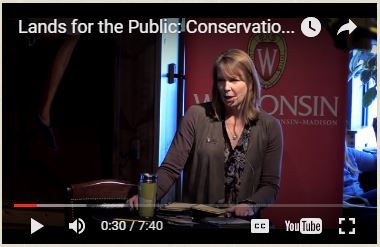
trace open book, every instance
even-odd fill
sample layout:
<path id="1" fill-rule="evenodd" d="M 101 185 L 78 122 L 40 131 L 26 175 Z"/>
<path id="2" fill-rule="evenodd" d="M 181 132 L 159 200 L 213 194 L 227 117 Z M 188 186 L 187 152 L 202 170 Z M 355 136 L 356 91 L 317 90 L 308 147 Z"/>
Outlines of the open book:
<path id="1" fill-rule="evenodd" d="M 216 215 L 220 215 L 225 213 L 225 210 L 223 209 L 218 208 L 209 206 L 202 204 L 180 203 L 182 202 L 175 202 L 168 204 L 161 208 L 162 211 L 178 212 L 189 211 L 195 211 L 207 213 Z"/>

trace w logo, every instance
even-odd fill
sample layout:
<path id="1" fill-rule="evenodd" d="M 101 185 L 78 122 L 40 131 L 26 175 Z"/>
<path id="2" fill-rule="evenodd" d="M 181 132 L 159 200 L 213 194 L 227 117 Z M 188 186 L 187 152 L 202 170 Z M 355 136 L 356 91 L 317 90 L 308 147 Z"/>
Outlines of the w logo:
<path id="1" fill-rule="evenodd" d="M 273 70 L 274 62 L 278 60 L 278 56 L 277 55 L 278 49 L 273 48 L 272 50 L 271 48 L 271 55 L 268 47 L 264 49 L 266 50 L 265 51 L 263 56 L 263 49 L 257 49 L 258 61 L 260 66 L 256 66 L 260 69 L 260 72 L 262 77 L 271 76 L 273 72 Z"/>
<path id="2" fill-rule="evenodd" d="M 257 70 L 261 78 L 262 88 L 269 88 L 275 85 L 280 78 L 284 70 L 286 62 L 287 56 L 287 48 L 284 38 L 279 34 L 260 34 L 252 37 L 249 43 L 248 52 L 255 64 Z"/>

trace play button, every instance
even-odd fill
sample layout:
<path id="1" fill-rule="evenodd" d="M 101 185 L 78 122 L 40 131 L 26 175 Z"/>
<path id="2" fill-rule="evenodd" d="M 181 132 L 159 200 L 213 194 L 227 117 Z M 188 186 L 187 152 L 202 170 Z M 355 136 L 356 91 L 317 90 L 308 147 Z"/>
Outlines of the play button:
<path id="1" fill-rule="evenodd" d="M 37 231 L 43 227 L 45 226 L 32 218 L 31 219 L 31 234 L 32 234 Z"/>

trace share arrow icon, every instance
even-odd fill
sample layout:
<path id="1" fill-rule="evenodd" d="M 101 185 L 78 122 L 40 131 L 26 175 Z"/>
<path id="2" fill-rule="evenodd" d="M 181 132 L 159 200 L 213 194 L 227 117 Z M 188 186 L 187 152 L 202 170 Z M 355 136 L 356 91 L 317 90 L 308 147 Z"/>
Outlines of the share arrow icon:
<path id="1" fill-rule="evenodd" d="M 43 227 L 45 226 L 32 218 L 31 219 L 31 233 L 29 234 L 32 234 L 37 231 Z"/>
<path id="2" fill-rule="evenodd" d="M 354 31 L 357 27 L 349 18 L 349 22 L 341 26 L 338 31 L 337 34 L 338 36 L 341 32 L 345 31 L 349 31 L 349 34 L 351 34 L 353 30 Z"/>

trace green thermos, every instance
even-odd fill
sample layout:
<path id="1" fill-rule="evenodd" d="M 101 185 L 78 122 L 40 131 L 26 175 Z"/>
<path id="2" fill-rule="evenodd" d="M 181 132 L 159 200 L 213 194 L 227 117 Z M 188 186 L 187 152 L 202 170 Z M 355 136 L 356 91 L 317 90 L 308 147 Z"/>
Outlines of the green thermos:
<path id="1" fill-rule="evenodd" d="M 156 199 L 157 185 L 157 176 L 154 174 L 145 173 L 140 175 L 139 190 L 138 197 L 139 195 L 139 215 L 142 217 L 147 218 L 152 217 L 154 216 Z"/>

